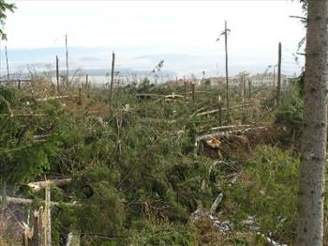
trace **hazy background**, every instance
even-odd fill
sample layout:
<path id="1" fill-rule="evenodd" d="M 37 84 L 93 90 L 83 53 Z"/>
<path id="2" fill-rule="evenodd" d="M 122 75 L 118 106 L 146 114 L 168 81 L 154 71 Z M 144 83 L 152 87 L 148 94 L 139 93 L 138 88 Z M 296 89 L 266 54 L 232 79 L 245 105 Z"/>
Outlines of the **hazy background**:
<path id="1" fill-rule="evenodd" d="M 8 41 L 1 44 L 2 48 L 1 63 L 4 63 L 3 46 L 7 45 L 11 71 L 25 69 L 27 64 L 33 64 L 37 67 L 44 68 L 46 64 L 54 68 L 55 55 L 59 55 L 62 67 L 64 67 L 64 37 L 67 32 L 70 51 L 70 66 L 73 70 L 77 68 L 88 69 L 110 69 L 111 50 L 116 51 L 118 68 L 150 71 L 161 59 L 165 60 L 164 69 L 182 75 L 193 73 L 199 75 L 204 69 L 208 75 L 222 75 L 224 71 L 224 41 L 215 42 L 218 36 L 224 29 L 224 20 L 228 20 L 228 25 L 231 30 L 229 37 L 230 67 L 232 74 L 245 70 L 252 72 L 263 72 L 269 64 L 276 64 L 278 41 L 283 42 L 283 73 L 292 74 L 299 72 L 303 64 L 303 58 L 297 65 L 293 56 L 297 48 L 297 44 L 305 34 L 304 26 L 297 19 L 288 17 L 292 15 L 302 15 L 301 5 L 296 1 L 285 0 L 243 1 L 128 1 L 51 1 L 15 1 L 17 8 L 14 14 L 9 14 L 5 29 L 8 35 Z M 5 68 L 2 64 L 1 69 L 3 74 Z"/>

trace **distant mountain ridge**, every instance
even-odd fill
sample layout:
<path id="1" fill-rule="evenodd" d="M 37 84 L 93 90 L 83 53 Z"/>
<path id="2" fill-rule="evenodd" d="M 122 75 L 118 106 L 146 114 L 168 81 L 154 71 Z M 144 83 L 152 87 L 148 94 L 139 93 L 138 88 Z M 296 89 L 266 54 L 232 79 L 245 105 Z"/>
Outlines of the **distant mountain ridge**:
<path id="1" fill-rule="evenodd" d="M 193 74 L 199 77 L 205 70 L 206 76 L 216 76 L 224 74 L 224 58 L 222 52 L 207 52 L 201 53 L 195 50 L 194 54 L 182 54 L 171 52 L 163 52 L 160 47 L 152 47 L 151 49 L 143 48 L 131 48 L 119 48 L 115 49 L 117 59 L 116 66 L 117 71 L 124 73 L 141 73 L 145 74 L 150 73 L 160 60 L 164 60 L 163 71 L 170 74 L 187 75 Z M 30 49 L 10 49 L 9 46 L 8 53 L 10 72 L 20 71 L 25 72 L 29 69 L 53 71 L 55 67 L 55 60 L 56 54 L 59 58 L 59 65 L 61 70 L 65 70 L 65 51 L 64 47 L 57 47 Z M 82 69 L 90 74 L 97 75 L 104 75 L 110 70 L 111 56 L 112 49 L 105 47 L 69 47 L 69 64 L 70 70 Z M 246 70 L 252 73 L 263 72 L 269 64 L 260 60 L 256 62 L 255 57 L 244 57 L 238 55 L 230 59 L 229 69 L 232 74 L 236 74 L 242 71 Z M 1 74 L 5 73 L 5 59 L 3 49 L 1 55 Z"/>

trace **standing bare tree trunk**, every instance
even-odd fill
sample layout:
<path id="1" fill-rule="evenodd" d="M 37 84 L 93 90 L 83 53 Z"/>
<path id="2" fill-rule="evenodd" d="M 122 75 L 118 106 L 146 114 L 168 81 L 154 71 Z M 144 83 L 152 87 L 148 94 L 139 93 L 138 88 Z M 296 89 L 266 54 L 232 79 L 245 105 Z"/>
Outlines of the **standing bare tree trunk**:
<path id="1" fill-rule="evenodd" d="M 281 65 L 282 51 L 282 47 L 281 42 L 279 42 L 278 49 L 278 74 L 277 89 L 277 93 L 276 98 L 278 106 L 280 103 L 281 86 Z"/>
<path id="2" fill-rule="evenodd" d="M 66 87 L 68 87 L 69 81 L 69 68 L 68 53 L 68 44 L 67 33 L 65 36 L 65 45 L 66 61 Z"/>
<path id="3" fill-rule="evenodd" d="M 226 102 L 228 121 L 230 117 L 229 113 L 230 113 L 229 92 L 229 78 L 228 61 L 228 34 L 227 21 L 225 21 L 225 29 L 224 33 L 225 41 L 225 67 L 226 85 Z"/>
<path id="4" fill-rule="evenodd" d="M 60 87 L 59 82 L 60 84 L 59 77 L 59 60 L 57 55 L 56 58 L 56 87 L 57 93 L 58 95 L 60 91 Z"/>
<path id="5" fill-rule="evenodd" d="M 327 28 L 328 22 L 328 0 L 308 0 L 308 18 L 306 54 L 304 100 L 304 126 L 302 144 L 302 160 L 300 170 L 299 210 L 299 215 L 297 227 L 297 236 L 295 245 L 302 246 L 318 246 L 323 244 L 323 230 L 324 212 L 323 208 L 324 202 L 325 167 L 326 159 L 327 117 L 327 92 L 328 70 L 327 64 L 328 38 L 328 32 Z"/>
<path id="6" fill-rule="evenodd" d="M 7 80 L 9 84 L 10 76 L 9 66 L 8 55 L 7 46 L 5 46 L 5 52 L 6 62 L 7 76 Z"/>
<path id="7" fill-rule="evenodd" d="M 111 106 L 112 103 L 113 92 L 114 78 L 115 62 L 115 54 L 116 53 L 112 52 L 112 59 L 111 74 L 110 89 L 109 100 Z"/>

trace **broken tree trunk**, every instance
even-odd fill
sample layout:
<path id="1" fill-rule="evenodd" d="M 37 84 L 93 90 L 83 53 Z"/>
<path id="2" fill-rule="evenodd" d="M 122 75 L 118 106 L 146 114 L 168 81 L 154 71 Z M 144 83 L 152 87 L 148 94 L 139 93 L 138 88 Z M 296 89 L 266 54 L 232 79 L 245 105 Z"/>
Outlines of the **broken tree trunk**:
<path id="1" fill-rule="evenodd" d="M 36 192 L 42 190 L 40 189 L 44 189 L 48 186 L 54 185 L 57 186 L 62 186 L 67 184 L 71 182 L 72 180 L 71 178 L 67 178 L 65 179 L 61 179 L 47 180 L 43 181 L 31 182 L 27 184 L 32 190 Z"/>

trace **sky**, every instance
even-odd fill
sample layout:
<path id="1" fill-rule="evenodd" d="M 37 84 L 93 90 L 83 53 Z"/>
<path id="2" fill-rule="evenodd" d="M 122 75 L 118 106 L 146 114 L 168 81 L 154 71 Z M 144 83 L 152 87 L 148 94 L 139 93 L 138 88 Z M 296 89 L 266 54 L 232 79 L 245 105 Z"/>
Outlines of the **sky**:
<path id="1" fill-rule="evenodd" d="M 294 60 L 293 54 L 297 48 L 297 44 L 305 34 L 304 26 L 296 19 L 289 15 L 303 15 L 299 1 L 283 0 L 248 1 L 250 0 L 184 1 L 137 1 L 67 1 L 30 1 L 15 1 L 17 7 L 15 13 L 9 15 L 6 23 L 5 30 L 8 36 L 8 54 L 11 67 L 16 68 L 21 68 L 28 64 L 53 64 L 55 54 L 60 55 L 60 61 L 64 60 L 64 37 L 67 32 L 70 51 L 70 67 L 86 69 L 93 68 L 107 68 L 110 64 L 111 51 L 115 51 L 119 68 L 129 68 L 139 70 L 151 70 L 161 59 L 165 60 L 164 69 L 182 74 L 199 73 L 204 70 L 209 74 L 224 74 L 224 44 L 223 39 L 216 41 L 224 26 L 225 19 L 231 31 L 228 38 L 230 69 L 233 74 L 245 70 L 252 72 L 263 72 L 267 66 L 276 63 L 278 42 L 283 42 L 283 72 L 290 74 L 299 71 L 303 64 L 302 57 L 298 65 Z"/>

